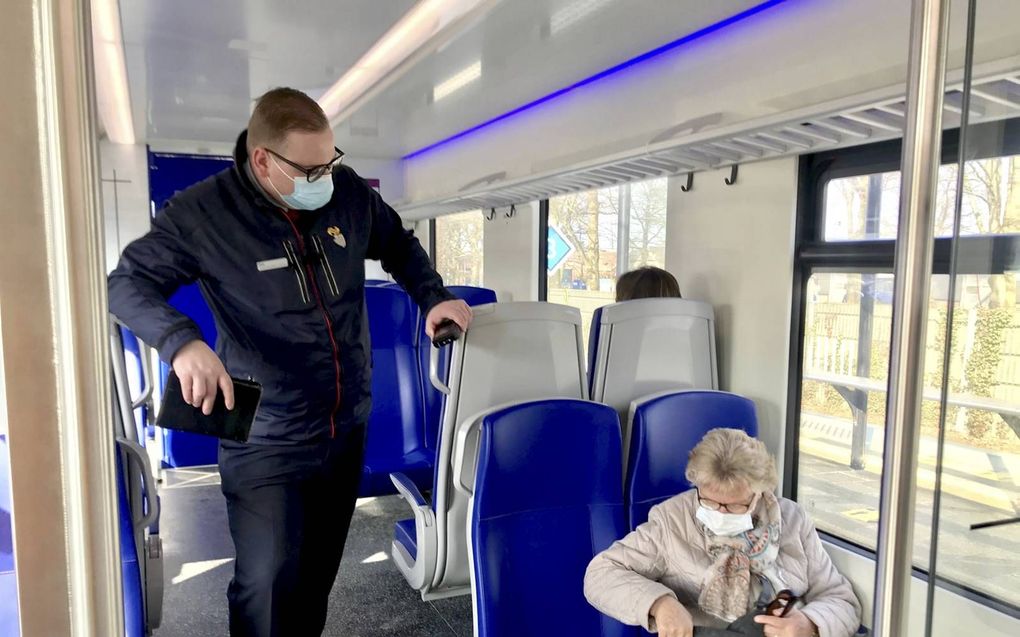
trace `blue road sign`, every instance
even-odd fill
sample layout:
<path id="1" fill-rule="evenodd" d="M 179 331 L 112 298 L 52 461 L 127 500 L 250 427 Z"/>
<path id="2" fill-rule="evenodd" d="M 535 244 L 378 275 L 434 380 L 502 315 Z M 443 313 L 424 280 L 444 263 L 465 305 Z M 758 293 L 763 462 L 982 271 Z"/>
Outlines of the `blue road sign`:
<path id="1" fill-rule="evenodd" d="M 549 272 L 553 272 L 574 252 L 574 248 L 567 240 L 562 233 L 552 226 L 548 226 L 548 239 L 547 268 Z"/>

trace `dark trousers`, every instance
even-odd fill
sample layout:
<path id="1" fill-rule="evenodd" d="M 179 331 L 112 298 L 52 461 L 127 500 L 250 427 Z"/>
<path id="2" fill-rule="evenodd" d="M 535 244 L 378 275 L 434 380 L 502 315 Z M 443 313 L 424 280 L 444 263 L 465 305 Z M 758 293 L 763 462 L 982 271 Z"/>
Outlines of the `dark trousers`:
<path id="1" fill-rule="evenodd" d="M 223 444 L 220 448 L 219 463 L 231 534 L 236 554 L 234 576 L 228 588 L 230 636 L 235 637 L 319 637 L 326 622 L 329 594 L 336 578 L 357 497 L 363 462 L 365 427 L 360 426 L 324 443 L 295 447 Z"/>

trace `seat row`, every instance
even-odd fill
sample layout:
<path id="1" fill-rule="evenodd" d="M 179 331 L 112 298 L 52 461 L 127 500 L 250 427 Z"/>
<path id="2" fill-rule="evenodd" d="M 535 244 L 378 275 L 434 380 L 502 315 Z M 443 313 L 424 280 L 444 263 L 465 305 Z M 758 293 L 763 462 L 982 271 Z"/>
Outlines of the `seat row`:
<path id="1" fill-rule="evenodd" d="M 424 489 L 431 484 L 439 424 L 442 396 L 428 381 L 428 351 L 431 345 L 424 331 L 424 319 L 407 294 L 393 282 L 367 281 L 365 293 L 373 360 L 373 410 L 370 416 L 361 496 L 373 496 L 395 492 L 388 476 L 393 472 L 403 472 Z M 146 432 L 160 444 L 162 464 L 169 467 L 178 467 L 215 464 L 217 460 L 217 440 L 206 436 L 170 430 L 153 431 L 154 410 L 150 399 L 136 409 L 135 418 L 139 431 L 138 440 L 144 444 Z M 123 333 L 128 382 L 134 395 L 152 393 L 146 372 L 148 363 L 146 349 L 125 327 Z M 172 304 L 195 321 L 211 346 L 215 344 L 216 332 L 213 318 L 199 293 L 189 287 L 181 289 L 171 300 Z M 473 305 L 496 302 L 496 296 L 491 289 L 452 285 L 451 292 Z M 164 389 L 169 368 L 163 363 L 160 378 L 160 390 Z M 440 374 L 445 373 L 445 359 L 440 366 Z"/>
<path id="2" fill-rule="evenodd" d="M 756 434 L 753 404 L 743 398 L 715 391 L 715 363 L 711 309 L 697 302 L 655 298 L 604 308 L 591 341 L 592 360 L 587 367 L 595 395 L 589 393 L 582 346 L 580 313 L 574 308 L 544 303 L 506 303 L 477 307 L 471 329 L 453 346 L 448 386 L 440 384 L 446 396 L 431 500 L 427 500 L 409 477 L 394 473 L 392 480 L 415 516 L 395 524 L 392 558 L 410 585 L 428 599 L 471 593 L 467 523 L 477 481 L 483 423 L 495 413 L 538 400 L 571 400 L 574 412 L 583 413 L 584 406 L 611 411 L 616 432 L 615 483 L 621 502 L 626 488 L 628 508 L 624 526 L 640 524 L 652 505 L 687 488 L 682 476 L 687 453 L 709 427 L 728 423 Z M 555 419 L 544 417 L 537 419 L 549 426 L 521 438 L 513 453 L 503 458 L 525 471 L 545 446 L 542 434 L 556 431 Z M 520 486 L 535 507 L 561 484 L 555 479 Z M 578 471 L 572 480 L 587 483 L 601 470 L 600 460 Z M 575 453 L 560 448 L 558 462 L 574 471 Z M 613 396 L 614 405 L 586 401 Z M 625 485 L 622 468 L 625 461 L 629 469 Z M 700 384 L 706 390 L 683 392 Z M 582 450 L 589 440 L 574 440 Z"/>

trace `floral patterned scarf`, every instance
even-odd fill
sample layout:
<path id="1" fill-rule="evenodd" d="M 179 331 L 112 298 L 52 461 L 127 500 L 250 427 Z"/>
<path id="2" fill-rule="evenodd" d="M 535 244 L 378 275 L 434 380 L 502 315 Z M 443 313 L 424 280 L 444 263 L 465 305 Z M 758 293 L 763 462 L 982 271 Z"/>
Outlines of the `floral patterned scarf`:
<path id="1" fill-rule="evenodd" d="M 765 575 L 774 564 L 779 551 L 779 541 L 781 530 L 781 517 L 779 501 L 772 492 L 764 492 L 753 514 L 754 528 L 735 536 L 718 536 L 705 529 L 708 540 L 708 550 L 714 561 L 705 576 L 698 602 L 701 609 L 710 614 L 730 622 L 747 613 L 752 606 L 751 591 L 751 574 Z"/>

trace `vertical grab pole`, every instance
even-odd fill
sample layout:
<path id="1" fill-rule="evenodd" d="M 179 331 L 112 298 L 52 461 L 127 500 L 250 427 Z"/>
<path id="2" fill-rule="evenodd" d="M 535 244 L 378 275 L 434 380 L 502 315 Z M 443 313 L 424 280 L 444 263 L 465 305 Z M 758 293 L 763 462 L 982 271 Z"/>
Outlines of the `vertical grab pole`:
<path id="1" fill-rule="evenodd" d="M 882 481 L 873 626 L 876 637 L 890 637 L 908 634 L 909 589 L 912 563 L 917 458 L 927 316 L 933 245 L 933 211 L 941 144 L 941 121 L 944 93 L 949 7 L 949 0 L 912 0 L 908 73 L 907 118 L 903 149 L 900 212 L 896 251 L 895 282 L 884 463 Z"/>

